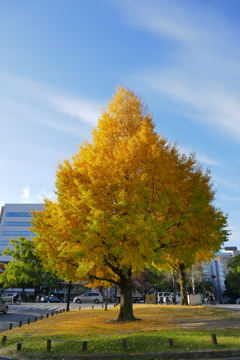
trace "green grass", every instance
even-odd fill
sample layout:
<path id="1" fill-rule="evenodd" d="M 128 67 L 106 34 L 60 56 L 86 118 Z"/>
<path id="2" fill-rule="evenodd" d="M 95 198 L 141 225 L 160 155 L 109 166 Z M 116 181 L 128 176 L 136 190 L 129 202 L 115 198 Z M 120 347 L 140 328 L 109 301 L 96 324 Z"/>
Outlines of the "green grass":
<path id="1" fill-rule="evenodd" d="M 51 353 L 56 354 L 56 353 L 65 354 L 80 354 L 123 353 L 122 344 L 122 339 L 127 339 L 127 352 L 136 353 L 166 352 L 179 351 L 213 350 L 217 349 L 212 343 L 211 338 L 212 331 L 172 330 L 168 331 L 158 331 L 121 336 L 119 335 L 112 335 L 104 338 L 99 336 L 91 336 L 73 341 L 65 342 L 53 342 Z M 10 350 L 16 350 L 16 344 L 23 341 L 23 353 L 37 353 L 46 354 L 46 343 L 49 338 L 44 336 L 38 337 L 28 338 L 21 336 L 12 336 L 8 343 L 4 348 Z M 219 343 L 217 350 L 231 349 L 235 349 L 239 348 L 240 342 L 239 338 L 240 332 L 230 329 L 215 331 Z M 88 347 L 86 352 L 82 352 L 82 341 L 88 341 Z M 173 338 L 173 347 L 169 348 L 168 343 L 168 338 Z M 61 340 L 56 337 L 52 337 L 52 340 Z"/>
<path id="2" fill-rule="evenodd" d="M 145 353 L 182 351 L 239 349 L 240 343 L 240 329 L 237 325 L 240 320 L 240 314 L 232 313 L 214 308 L 169 306 L 142 305 L 135 307 L 134 314 L 142 320 L 131 323 L 119 323 L 115 321 L 119 309 L 113 308 L 107 311 L 101 310 L 90 310 L 74 311 L 57 315 L 37 322 L 7 331 L 1 334 L 7 336 L 7 343 L 0 348 L 9 353 L 16 350 L 16 343 L 22 343 L 21 354 L 34 353 L 43 355 L 47 353 L 46 344 L 48 339 L 52 339 L 52 354 L 96 354 L 111 353 L 118 354 L 127 352 L 132 354 Z M 218 341 L 218 347 L 212 345 L 211 334 L 215 333 Z M 225 322 L 229 327 L 208 329 L 213 321 L 217 328 Z M 82 341 L 88 341 L 87 351 L 82 351 Z M 127 350 L 122 349 L 122 338 L 127 340 Z M 168 342 L 169 338 L 173 339 L 173 347 L 169 347 Z M 230 327 L 232 322 L 235 327 Z"/>

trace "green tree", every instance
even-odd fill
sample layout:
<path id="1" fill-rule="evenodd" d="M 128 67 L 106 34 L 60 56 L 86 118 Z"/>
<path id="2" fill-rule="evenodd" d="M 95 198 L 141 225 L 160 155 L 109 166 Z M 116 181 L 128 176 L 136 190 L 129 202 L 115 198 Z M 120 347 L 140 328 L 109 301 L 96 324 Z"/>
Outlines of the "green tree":
<path id="1" fill-rule="evenodd" d="M 156 288 L 151 278 L 151 274 L 149 270 L 147 269 L 143 270 L 145 271 L 139 272 L 141 273 L 137 275 L 133 275 L 133 290 L 136 291 L 145 299 L 146 295 L 148 294 L 152 294 L 155 292 Z"/>
<path id="2" fill-rule="evenodd" d="M 35 289 L 35 296 L 39 291 L 40 287 L 43 286 L 48 288 L 57 287 L 57 280 L 56 276 L 46 271 L 37 253 L 33 242 L 21 236 L 18 240 L 10 240 L 10 247 L 4 250 L 3 255 L 12 255 L 12 260 L 5 266 L 5 270 L 0 276 L 0 282 L 4 288 L 13 287 L 20 287 L 24 289 L 28 286 L 32 285 Z"/>
<path id="3" fill-rule="evenodd" d="M 198 221 L 188 223 L 201 212 L 199 217 L 204 215 L 204 210 L 201 206 L 202 199 L 197 190 L 198 186 L 211 188 L 208 174 L 204 174 L 194 155 L 188 157 L 179 153 L 177 147 L 155 132 L 152 117 L 137 95 L 127 89 L 119 87 L 107 109 L 103 111 L 97 127 L 93 132 L 93 143 L 86 143 L 79 147 L 79 152 L 69 161 L 65 160 L 58 168 L 56 183 L 56 201 L 45 200 L 45 211 L 34 214 L 33 229 L 38 235 L 35 241 L 37 250 L 50 269 L 55 269 L 60 277 L 75 281 L 81 279 L 108 284 L 118 285 L 121 291 L 119 321 L 135 321 L 132 304 L 132 276 L 144 270 L 150 262 L 163 262 L 173 246 L 191 252 L 194 246 L 187 246 L 193 237 Z M 188 193 L 193 178 L 199 180 L 192 195 Z M 218 237 L 212 237 L 212 241 L 219 242 Z M 186 230 L 189 235 L 185 237 Z"/>
<path id="4" fill-rule="evenodd" d="M 233 300 L 240 298 L 240 255 L 233 257 L 228 263 L 227 267 L 228 267 L 230 271 L 228 273 L 226 277 L 225 284 L 226 289 L 224 292 L 224 296 L 226 296 Z"/>
<path id="5" fill-rule="evenodd" d="M 175 284 L 176 280 L 176 276 L 177 275 L 173 274 L 172 268 L 170 271 L 166 271 L 160 270 L 153 266 L 149 266 L 149 274 L 150 280 L 154 285 L 155 289 L 158 291 L 174 292 L 174 287 L 176 291 L 177 290 Z"/>

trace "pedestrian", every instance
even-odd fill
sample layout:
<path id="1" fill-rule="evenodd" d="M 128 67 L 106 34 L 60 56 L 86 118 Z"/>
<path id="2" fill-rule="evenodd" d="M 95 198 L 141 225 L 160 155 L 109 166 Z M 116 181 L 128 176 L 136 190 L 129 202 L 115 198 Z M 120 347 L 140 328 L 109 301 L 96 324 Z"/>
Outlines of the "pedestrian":
<path id="1" fill-rule="evenodd" d="M 213 305 L 214 301 L 214 297 L 213 293 L 209 293 L 208 298 L 208 303 L 211 305 Z"/>
<path id="2" fill-rule="evenodd" d="M 34 301 L 39 302 L 40 300 L 40 295 L 37 295 L 36 298 L 36 300 Z"/>
<path id="3" fill-rule="evenodd" d="M 28 301 L 29 297 L 29 296 L 26 292 L 25 297 L 25 303 Z"/>

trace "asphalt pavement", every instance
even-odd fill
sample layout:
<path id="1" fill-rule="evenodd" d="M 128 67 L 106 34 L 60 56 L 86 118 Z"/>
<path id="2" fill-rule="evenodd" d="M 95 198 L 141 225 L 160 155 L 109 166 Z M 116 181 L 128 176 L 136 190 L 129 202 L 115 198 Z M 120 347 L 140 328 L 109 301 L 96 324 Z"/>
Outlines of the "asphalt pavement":
<path id="1" fill-rule="evenodd" d="M 67 303 L 38 303 L 32 302 L 24 303 L 24 302 L 19 305 L 13 304 L 9 305 L 9 310 L 7 314 L 0 313 L 0 333 L 9 329 L 10 323 L 12 324 L 12 328 L 19 326 L 19 322 L 22 321 L 22 325 L 28 323 L 28 321 L 32 322 L 36 321 L 35 318 L 39 320 L 41 316 L 46 317 L 48 313 L 49 317 L 50 316 L 58 311 L 62 310 L 66 311 Z M 90 304 L 80 304 L 70 303 L 70 310 L 78 310 L 80 306 L 82 309 L 86 308 L 99 307 L 103 304 L 96 305 Z"/>

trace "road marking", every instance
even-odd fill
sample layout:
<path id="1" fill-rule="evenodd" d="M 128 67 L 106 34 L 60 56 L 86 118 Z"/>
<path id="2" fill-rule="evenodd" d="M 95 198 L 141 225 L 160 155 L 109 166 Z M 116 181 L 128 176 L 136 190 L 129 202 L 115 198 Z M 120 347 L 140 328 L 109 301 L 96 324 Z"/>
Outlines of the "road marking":
<path id="1" fill-rule="evenodd" d="M 38 311 L 55 310 L 60 310 L 64 308 L 65 307 L 61 307 L 48 305 L 49 306 L 39 307 L 34 307 L 34 306 L 32 307 L 14 306 L 9 307 L 9 311 L 13 310 L 16 311 L 32 311 L 30 310 Z"/>

